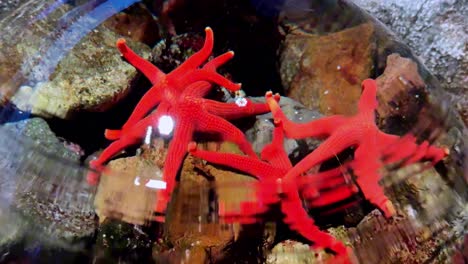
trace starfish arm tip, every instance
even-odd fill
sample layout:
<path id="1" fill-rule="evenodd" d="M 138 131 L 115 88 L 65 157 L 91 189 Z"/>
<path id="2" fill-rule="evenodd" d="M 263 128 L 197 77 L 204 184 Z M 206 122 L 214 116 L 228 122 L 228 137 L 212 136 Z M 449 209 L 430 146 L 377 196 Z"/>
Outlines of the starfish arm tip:
<path id="1" fill-rule="evenodd" d="M 228 51 L 227 53 L 231 55 L 232 58 L 235 54 L 235 52 L 233 51 Z"/>
<path id="2" fill-rule="evenodd" d="M 126 40 L 124 38 L 120 38 L 116 41 L 116 45 L 118 49 L 122 52 L 126 50 Z"/>
<path id="3" fill-rule="evenodd" d="M 447 156 L 450 154 L 450 149 L 447 147 L 443 147 L 444 154 Z"/>
<path id="4" fill-rule="evenodd" d="M 189 153 L 192 153 L 196 151 L 197 149 L 197 143 L 192 141 L 190 142 L 189 143 L 187 148 Z"/>
<path id="5" fill-rule="evenodd" d="M 211 27 L 207 26 L 206 28 L 205 26 L 205 32 L 207 32 L 212 31 Z"/>
<path id="6" fill-rule="evenodd" d="M 116 140 L 120 138 L 121 136 L 121 130 L 114 130 L 106 129 L 104 133 L 105 138 L 109 140 Z"/>
<path id="7" fill-rule="evenodd" d="M 282 125 L 282 120 L 278 118 L 274 118 L 274 124 L 277 128 L 278 127 Z"/>
<path id="8" fill-rule="evenodd" d="M 265 95 L 265 96 L 267 99 L 272 97 L 273 96 L 273 92 L 271 91 L 267 91 Z"/>
<path id="9" fill-rule="evenodd" d="M 281 97 L 279 93 L 277 93 L 274 95 L 274 99 L 278 102 L 279 102 Z"/>

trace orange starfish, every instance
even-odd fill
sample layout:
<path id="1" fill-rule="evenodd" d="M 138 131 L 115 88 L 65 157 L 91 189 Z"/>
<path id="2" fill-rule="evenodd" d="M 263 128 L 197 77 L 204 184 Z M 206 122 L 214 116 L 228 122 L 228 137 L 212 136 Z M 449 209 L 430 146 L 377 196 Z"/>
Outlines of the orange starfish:
<path id="1" fill-rule="evenodd" d="M 401 137 L 384 133 L 378 129 L 375 123 L 375 110 L 378 104 L 376 97 L 377 86 L 375 80 L 367 79 L 362 82 L 363 91 L 358 104 L 358 113 L 350 117 L 336 115 L 301 124 L 294 123 L 287 119 L 271 93 L 267 93 L 267 102 L 274 117 L 283 121 L 286 135 L 291 138 L 317 137 L 326 139 L 319 147 L 303 159 L 285 174 L 284 181 L 291 182 L 309 169 L 335 156 L 350 146 L 355 148 L 354 160 L 349 165 L 353 170 L 356 177 L 356 181 L 366 199 L 382 211 L 387 218 L 395 214 L 395 210 L 391 202 L 385 195 L 383 189 L 378 183 L 381 177 L 378 171 L 382 165 L 403 160 L 405 165 L 416 162 L 422 159 L 429 159 L 436 163 L 445 157 L 448 153 L 447 149 L 435 147 L 424 141 L 421 145 L 415 144 L 415 138 L 411 136 Z"/>

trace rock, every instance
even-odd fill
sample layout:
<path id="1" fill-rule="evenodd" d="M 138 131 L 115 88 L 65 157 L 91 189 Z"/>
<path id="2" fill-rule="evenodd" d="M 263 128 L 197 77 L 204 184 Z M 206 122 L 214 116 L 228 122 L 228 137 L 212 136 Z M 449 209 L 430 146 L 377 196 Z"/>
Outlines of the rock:
<path id="1" fill-rule="evenodd" d="M 146 182 L 152 179 L 160 179 L 162 175 L 161 169 L 154 165 L 151 160 L 146 159 L 140 156 L 133 156 L 135 157 L 122 158 L 111 161 L 108 165 L 109 173 L 101 176 L 98 190 L 95 201 L 96 211 L 101 222 L 108 217 L 129 223 L 138 225 L 142 225 L 152 220 L 152 210 L 155 203 L 155 192 L 146 187 Z"/>
<path id="2" fill-rule="evenodd" d="M 70 9 L 69 5 L 65 4 L 59 7 L 51 16 L 46 19 L 36 21 L 31 26 L 31 19 L 39 16 L 40 10 L 33 9 L 28 5 L 21 4 L 16 10 L 14 5 L 11 6 L 11 14 L 0 21 L 0 27 L 5 31 L 0 38 L 0 63 L 3 67 L 0 67 L 0 93 L 8 99 L 15 94 L 20 86 L 24 84 L 27 80 L 36 78 L 31 71 L 38 62 L 40 56 L 37 54 L 44 54 L 47 48 L 46 44 L 53 33 L 56 21 Z M 49 0 L 47 4 L 52 4 L 54 0 Z M 2 103 L 6 99 L 2 97 Z"/>
<path id="3" fill-rule="evenodd" d="M 157 22 L 153 17 L 150 11 L 141 3 L 136 3 L 138 4 L 133 5 L 127 9 L 123 12 L 118 13 L 110 18 L 103 23 L 108 28 L 114 31 L 120 35 L 125 36 L 135 41 L 144 43 L 150 46 L 153 46 L 159 38 L 159 30 Z"/>
<path id="4" fill-rule="evenodd" d="M 415 164 L 400 169 L 387 172 L 383 180 L 384 186 L 387 186 L 386 190 L 390 198 L 398 208 L 402 212 L 418 221 L 426 223 L 438 222 L 442 219 L 449 220 L 448 215 L 450 215 L 452 210 L 460 207 L 458 199 L 453 190 L 446 181 L 434 168 L 424 169 L 424 164 Z"/>
<path id="5" fill-rule="evenodd" d="M 108 217 L 122 221 L 138 225 L 142 225 L 150 221 L 153 221 L 152 210 L 155 203 L 156 191 L 148 186 L 161 180 L 167 150 L 163 139 L 154 139 L 150 145 L 142 145 L 135 156 L 115 159 L 109 162 L 107 166 L 107 172 L 103 174 L 100 180 L 96 196 L 95 203 L 96 210 L 101 223 Z"/>
<path id="6" fill-rule="evenodd" d="M 279 243 L 271 250 L 267 257 L 266 264 L 299 264 L 318 263 L 322 263 L 326 254 L 327 253 L 322 252 L 318 253 L 313 250 L 311 250 L 309 245 L 303 244 L 299 242 L 291 240 L 287 240 Z"/>
<path id="7" fill-rule="evenodd" d="M 3 257 L 0 257 L 0 261 L 4 262 L 3 256 L 9 252 L 9 248 L 17 243 L 22 240 L 26 233 L 28 229 L 28 224 L 24 219 L 2 204 L 0 207 L 0 253 Z"/>
<path id="8" fill-rule="evenodd" d="M 104 111 L 108 109 L 124 97 L 132 88 L 132 80 L 135 76 L 136 70 L 132 65 L 122 60 L 114 42 L 120 37 L 102 26 L 100 26 L 81 40 L 59 64 L 48 82 L 42 83 L 36 87 L 31 99 L 32 113 L 47 117 L 54 116 L 65 119 L 72 118 L 74 114 L 85 111 Z M 138 54 L 145 58 L 149 58 L 149 51 L 146 46 L 132 41 L 128 41 L 130 47 Z"/>
<path id="9" fill-rule="evenodd" d="M 387 62 L 385 71 L 376 79 L 378 87 L 377 96 L 379 103 L 377 110 L 381 122 L 380 127 L 387 131 L 401 131 L 401 127 L 410 127 L 414 125 L 418 116 L 422 109 L 427 103 L 427 94 L 425 82 L 423 81 L 418 72 L 418 65 L 410 59 L 401 57 L 399 54 L 392 54 L 387 57 Z"/>
<path id="10" fill-rule="evenodd" d="M 142 228 L 137 225 L 134 225 L 113 219 L 107 219 L 100 225 L 95 248 L 95 258 L 93 262 L 98 263 L 152 263 L 152 240 L 151 235 L 147 234 L 148 230 Z"/>
<path id="11" fill-rule="evenodd" d="M 28 0 L 8 0 L 6 1 L 0 1 L 0 20 L 12 13 L 13 9 L 14 10 Z"/>
<path id="12" fill-rule="evenodd" d="M 287 35 L 282 53 L 281 52 L 280 70 L 287 96 L 299 101 L 309 108 L 318 110 L 325 114 L 351 114 L 357 112 L 356 103 L 361 93 L 361 82 L 370 76 L 373 65 L 373 57 L 375 50 L 375 45 L 373 39 L 374 27 L 370 22 L 352 28 L 322 36 L 306 33 L 299 30 L 293 31 Z"/>
<path id="13" fill-rule="evenodd" d="M 58 157 L 72 161 L 76 163 L 80 161 L 80 147 L 68 142 L 59 139 L 50 129 L 46 121 L 40 118 L 31 118 L 19 122 L 7 123 L 1 126 L 0 125 L 0 130 L 19 136 L 25 137 L 36 146 L 41 148 L 45 151 Z M 72 145 L 76 149 L 71 149 Z"/>
<path id="14" fill-rule="evenodd" d="M 452 257 L 452 263 L 457 263 L 455 264 L 461 263 L 459 264 L 465 263 L 468 258 L 468 235 L 466 235 L 463 240 L 463 241 L 457 248 L 455 253 Z"/>
<path id="15" fill-rule="evenodd" d="M 468 8 L 465 1 L 461 0 L 394 1 L 359 0 L 353 2 L 366 10 L 381 21 L 414 50 L 424 63 L 442 82 L 445 89 L 450 95 L 457 109 L 464 118 L 465 124 L 468 124 L 468 60 L 467 51 L 468 31 L 466 27 L 468 14 Z"/>
<path id="16" fill-rule="evenodd" d="M 204 41 L 205 36 L 201 32 L 196 34 L 192 33 L 182 34 L 166 38 L 157 43 L 157 44 L 153 49 L 151 55 L 151 62 L 160 68 L 163 72 L 168 73 L 177 67 L 181 64 L 188 58 L 203 47 Z"/>
<path id="17" fill-rule="evenodd" d="M 50 129 L 46 121 L 40 118 L 34 118 L 21 121 L 9 123 L 0 126 L 0 132 L 2 140 L 0 151 L 2 158 L 0 161 L 0 168 L 2 172 L 0 176 L 0 181 L 3 182 L 0 196 L 7 204 L 13 201 L 17 191 L 21 192 L 26 190 L 17 190 L 20 183 L 29 181 L 31 176 L 28 170 L 25 175 L 21 174 L 31 166 L 37 170 L 35 172 L 42 170 L 50 169 L 57 160 L 52 160 L 49 156 L 45 156 L 44 153 L 48 153 L 56 158 L 61 159 L 64 163 L 69 162 L 76 164 L 79 162 L 80 156 L 67 148 L 62 141 L 58 139 Z M 28 182 L 27 187 L 33 184 Z M 31 177 L 35 178 L 34 173 Z"/>
<path id="18" fill-rule="evenodd" d="M 421 226 L 416 224 L 404 216 L 397 219 L 389 220 L 384 219 L 379 212 L 375 211 L 370 214 L 355 228 L 348 229 L 348 236 L 353 246 L 354 254 L 360 262 L 373 262 L 378 261 L 382 263 L 393 263 L 396 261 L 404 263 L 421 263 L 429 260 L 438 255 L 438 247 L 444 247 L 445 243 L 450 239 L 449 227 L 447 222 L 439 222 L 435 223 L 431 226 Z M 440 263 L 448 263 L 446 262 L 437 262 Z"/>
<path id="19" fill-rule="evenodd" d="M 253 192 L 250 183 L 256 182 L 252 177 L 222 169 L 209 165 L 205 165 L 198 159 L 188 156 L 182 169 L 180 182 L 173 196 L 167 217 L 170 224 L 166 226 L 166 234 L 169 240 L 177 250 L 191 249 L 200 247 L 205 249 L 208 253 L 206 261 L 210 259 L 223 259 L 234 250 L 241 246 L 244 252 L 257 251 L 256 247 L 248 247 L 241 244 L 244 238 L 240 238 L 243 229 L 237 224 L 226 224 L 218 221 L 216 212 L 221 202 L 229 210 L 235 210 L 241 201 L 247 201 L 252 198 Z M 258 228 L 252 232 L 244 234 L 248 237 L 250 243 L 263 242 L 263 228 Z M 229 144 L 222 144 L 219 151 L 240 153 L 236 146 Z M 215 144 L 208 144 L 207 149 L 212 150 L 219 147 Z"/>
<path id="20" fill-rule="evenodd" d="M 23 236 L 36 239 L 52 246 L 61 248 L 69 246 L 75 246 L 77 242 L 89 240 L 93 235 L 96 228 L 95 214 L 91 202 L 93 196 L 91 188 L 82 182 L 84 172 L 77 166 L 80 159 L 78 154 L 68 149 L 55 135 L 50 129 L 45 121 L 39 118 L 33 118 L 17 122 L 4 124 L 0 128 L 0 132 L 9 143 L 1 145 L 2 161 L 0 165 L 2 172 L 0 181 L 6 183 L 1 186 L 2 203 L 10 207 L 5 216 L 12 215 L 16 216 L 17 220 L 10 224 L 30 231 L 25 233 L 20 232 L 13 242 L 18 243 L 23 240 Z M 12 226 L 9 231 L 16 230 Z"/>
<path id="21" fill-rule="evenodd" d="M 91 241 L 95 233 L 97 226 L 94 211 L 88 207 L 87 210 L 79 210 L 83 208 L 71 208 L 63 205 L 61 201 L 57 202 L 52 199 L 44 199 L 44 197 L 34 192 L 28 192 L 17 196 L 15 203 L 16 207 L 29 221 L 33 221 L 36 228 L 39 227 L 40 232 L 49 236 L 43 240 L 56 246 L 64 246 L 73 245 L 78 242 L 87 242 Z M 82 191 L 82 195 L 91 195 Z M 66 243 L 61 245 L 59 240 Z M 83 205 L 77 205 L 83 207 Z M 55 241 L 57 238 L 59 241 Z"/>
<path id="22" fill-rule="evenodd" d="M 94 27 L 90 21 L 73 24 L 76 41 L 71 37 L 65 41 L 68 33 L 65 29 L 72 31 L 69 20 L 65 21 L 63 17 L 70 14 L 71 6 L 67 4 L 63 4 L 43 18 L 44 5 L 38 5 L 36 10 L 27 4 L 14 11 L 22 15 L 12 16 L 0 21 L 0 24 L 7 32 L 0 37 L 0 62 L 2 66 L 0 70 L 0 91 L 4 96 L 3 101 L 13 101 L 22 111 L 31 111 L 36 114 L 47 117 L 71 118 L 75 114 L 82 111 L 103 111 L 109 108 L 127 94 L 132 87 L 131 80 L 137 71 L 132 66 L 122 60 L 115 44 L 119 36 L 103 26 Z M 149 49 L 145 45 L 129 41 L 131 47 L 144 57 L 149 58 Z M 91 32 L 80 40 L 81 29 L 86 34 L 87 26 Z M 50 6 L 55 2 L 49 1 Z M 80 24 L 82 28 L 76 29 Z"/>

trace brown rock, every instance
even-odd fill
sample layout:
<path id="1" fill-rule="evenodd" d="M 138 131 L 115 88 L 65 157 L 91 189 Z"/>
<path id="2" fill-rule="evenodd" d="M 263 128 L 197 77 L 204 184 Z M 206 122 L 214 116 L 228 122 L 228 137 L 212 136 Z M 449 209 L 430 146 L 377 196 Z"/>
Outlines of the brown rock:
<path id="1" fill-rule="evenodd" d="M 377 111 L 382 122 L 382 126 L 386 127 L 389 125 L 387 121 L 394 119 L 410 122 L 414 122 L 414 118 L 416 118 L 424 105 L 427 101 L 426 86 L 418 72 L 418 65 L 411 59 L 401 57 L 399 54 L 394 53 L 387 57 L 387 64 L 384 73 L 376 79 L 378 86 L 378 97 L 379 105 Z"/>
<path id="2" fill-rule="evenodd" d="M 221 169 L 211 165 L 204 164 L 201 160 L 188 156 L 182 169 L 180 183 L 173 195 L 170 206 L 166 222 L 169 223 L 166 227 L 166 234 L 170 242 L 178 249 L 184 249 L 198 247 L 204 248 L 208 252 L 211 259 L 218 259 L 223 258 L 224 251 L 233 243 L 235 243 L 241 232 L 241 227 L 237 224 L 228 224 L 217 222 L 216 206 L 217 207 L 216 201 L 224 203 L 228 209 L 233 209 L 233 206 L 238 206 L 241 201 L 245 201 L 251 197 L 253 189 L 248 188 L 248 184 L 255 181 L 252 177 Z M 226 143 L 222 144 L 219 151 L 224 152 L 235 152 L 240 153 L 238 149 L 231 144 Z M 210 144 L 204 146 L 205 149 L 214 150 L 218 148 L 216 144 Z M 263 234 L 263 229 L 260 229 L 260 234 Z"/>
<path id="3" fill-rule="evenodd" d="M 432 259 L 434 255 L 438 253 L 438 247 L 443 247 L 449 238 L 448 225 L 446 221 L 435 222 L 430 226 L 424 226 L 418 225 L 409 218 L 405 216 L 390 220 L 384 219 L 382 215 L 376 211 L 370 214 L 355 228 L 348 228 L 348 236 L 353 247 L 354 253 L 360 262 L 373 263 L 423 263 Z"/>
<path id="4" fill-rule="evenodd" d="M 156 21 L 153 17 L 151 13 L 143 4 L 139 3 L 140 4 L 136 4 L 125 10 L 125 12 L 121 12 L 113 16 L 104 22 L 104 25 L 115 32 L 123 36 L 126 36 L 131 39 L 135 41 L 142 42 L 150 46 L 153 46 L 159 38 L 159 30 L 158 25 Z"/>
<path id="5" fill-rule="evenodd" d="M 30 101 L 32 108 L 32 113 L 47 117 L 54 116 L 65 119 L 69 119 L 78 112 L 101 112 L 107 110 L 127 95 L 132 88 L 131 83 L 137 72 L 133 66 L 122 60 L 114 42 L 120 37 L 101 25 L 80 41 L 60 62 L 48 82 L 38 85 Z M 144 44 L 128 41 L 131 48 L 144 58 L 149 59 L 149 48 Z"/>
<path id="6" fill-rule="evenodd" d="M 146 187 L 144 183 L 151 179 L 160 180 L 162 175 L 162 171 L 158 164 L 147 158 L 157 156 L 159 151 L 160 152 L 165 150 L 156 148 L 150 151 L 147 151 L 145 155 L 118 159 L 111 161 L 108 165 L 109 173 L 102 175 L 95 201 L 96 210 L 101 222 L 107 217 L 119 219 L 126 222 L 141 225 L 145 224 L 152 219 L 152 210 L 155 203 L 156 192 L 150 188 Z"/>
<path id="7" fill-rule="evenodd" d="M 361 81 L 369 77 L 373 67 L 373 61 L 372 57 L 375 50 L 373 39 L 374 29 L 373 24 L 367 23 L 349 29 L 323 36 L 301 33 L 293 33 L 286 37 L 285 47 L 281 59 L 281 73 L 285 87 L 289 86 L 287 95 L 299 101 L 309 108 L 318 109 L 325 114 L 351 114 L 356 112 L 356 104 L 361 93 Z"/>
<path id="8" fill-rule="evenodd" d="M 44 19 L 39 19 L 41 10 L 26 5 L 15 11 L 17 15 L 11 16 L 0 22 L 0 27 L 5 30 L 0 39 L 0 90 L 3 102 L 12 101 L 20 110 L 29 111 L 37 115 L 45 117 L 56 117 L 68 119 L 78 112 L 104 111 L 113 106 L 116 102 L 125 97 L 132 87 L 130 84 L 136 73 L 135 68 L 122 60 L 115 43 L 120 36 L 101 25 L 93 29 L 85 25 L 78 30 L 91 30 L 79 42 L 75 43 L 76 36 L 70 37 L 67 32 L 68 22 L 61 19 L 72 7 L 65 3 Z M 145 58 L 149 58 L 149 48 L 142 44 L 130 40 L 129 45 Z M 52 5 L 54 1 L 47 0 Z M 74 32 L 79 36 L 79 32 Z"/>

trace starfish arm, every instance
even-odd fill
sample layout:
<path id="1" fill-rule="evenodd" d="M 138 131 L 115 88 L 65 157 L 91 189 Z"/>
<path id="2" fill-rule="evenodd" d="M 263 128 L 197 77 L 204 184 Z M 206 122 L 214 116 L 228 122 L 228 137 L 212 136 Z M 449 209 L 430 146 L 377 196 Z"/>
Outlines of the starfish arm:
<path id="1" fill-rule="evenodd" d="M 431 160 L 432 160 L 432 165 L 434 165 L 448 156 L 450 152 L 448 148 L 444 147 L 445 148 L 441 148 L 433 146 L 429 146 L 424 157 L 425 158 Z"/>
<path id="2" fill-rule="evenodd" d="M 261 103 L 254 103 L 246 98 L 247 104 L 244 106 L 240 106 L 236 103 L 228 103 L 220 102 L 208 99 L 203 99 L 203 104 L 206 110 L 210 113 L 225 119 L 236 119 L 248 116 L 261 114 L 269 112 L 268 105 Z"/>
<path id="3" fill-rule="evenodd" d="M 358 111 L 361 112 L 374 112 L 378 105 L 377 100 L 377 84 L 375 80 L 371 79 L 367 79 L 362 82 L 362 93 L 358 102 Z"/>
<path id="4" fill-rule="evenodd" d="M 166 189 L 160 193 L 161 196 L 157 198 L 157 203 L 155 207 L 155 212 L 160 213 L 164 213 L 172 193 L 174 189 L 177 175 L 183 163 L 185 156 L 187 152 L 187 146 L 191 139 L 194 129 L 194 128 L 191 122 L 183 122 L 183 120 L 175 130 L 173 138 L 169 145 L 167 154 L 164 165 L 163 176 L 163 180 L 166 184 Z"/>
<path id="5" fill-rule="evenodd" d="M 185 86 L 189 85 L 191 83 L 198 81 L 208 81 L 219 85 L 224 87 L 229 90 L 234 92 L 240 90 L 242 84 L 238 84 L 234 83 L 223 76 L 215 72 L 213 72 L 206 70 L 200 69 L 202 70 L 195 70 L 193 71 L 188 75 L 183 78 L 180 85 Z"/>
<path id="6" fill-rule="evenodd" d="M 191 142 L 188 146 L 189 153 L 192 155 L 212 163 L 229 167 L 235 169 L 239 170 L 261 180 L 271 177 L 276 174 L 276 169 L 269 164 L 258 159 L 254 159 L 250 157 L 236 154 L 228 153 L 224 153 L 208 151 L 197 149 L 196 142 Z"/>
<path id="7" fill-rule="evenodd" d="M 215 72 L 217 69 L 218 68 L 226 63 L 234 57 L 234 52 L 232 51 L 228 51 L 228 52 L 216 57 L 208 62 L 203 66 L 203 69 L 206 70 Z"/>
<path id="8" fill-rule="evenodd" d="M 299 139 L 309 137 L 324 137 L 328 136 L 339 127 L 344 124 L 347 119 L 346 117 L 339 115 L 325 117 L 318 119 L 305 123 L 295 123 L 289 120 L 280 107 L 278 103 L 278 99 L 275 99 L 271 92 L 267 92 L 266 96 L 266 100 L 273 115 L 274 119 L 279 119 L 283 122 L 283 126 L 286 136 L 293 139 Z"/>
<path id="9" fill-rule="evenodd" d="M 273 135 L 272 142 L 268 144 L 262 149 L 261 154 L 261 159 L 266 161 L 271 164 L 275 164 L 275 166 L 284 170 L 288 170 L 292 168 L 292 164 L 289 159 L 283 145 L 284 143 L 284 132 L 281 120 L 275 119 L 274 121 L 275 127 L 273 131 Z"/>
<path id="10" fill-rule="evenodd" d="M 400 138 L 395 142 L 391 145 L 386 148 L 382 153 L 385 163 L 390 163 L 401 162 L 407 159 L 415 154 L 418 150 L 418 146 L 416 143 L 416 138 L 411 135 L 407 135 Z"/>
<path id="11" fill-rule="evenodd" d="M 403 164 L 404 166 L 412 164 L 425 159 L 428 160 L 432 160 L 433 164 L 437 163 L 449 154 L 448 148 L 441 148 L 430 145 L 428 141 L 423 141 L 419 146 L 416 142 L 416 138 L 412 135 L 408 135 L 401 137 L 384 133 L 379 131 L 378 138 L 378 145 L 381 146 L 381 150 L 385 163 L 399 162 L 406 159 Z"/>
<path id="12" fill-rule="evenodd" d="M 353 183 L 348 185 L 342 185 L 330 190 L 324 192 L 320 192 L 319 198 L 313 197 L 315 196 L 309 197 L 303 193 L 302 197 L 306 199 L 313 199 L 307 203 L 308 207 L 322 207 L 342 201 L 354 195 L 360 191 Z"/>
<path id="13" fill-rule="evenodd" d="M 385 217 L 392 217 L 395 213 L 395 209 L 385 194 L 383 188 L 379 184 L 381 177 L 378 172 L 382 165 L 379 160 L 378 155 L 378 148 L 373 140 L 366 140 L 355 150 L 355 158 L 353 162 L 352 167 L 356 176 L 356 181 L 366 199 L 384 213 Z"/>
<path id="14" fill-rule="evenodd" d="M 150 126 L 154 127 L 163 113 L 167 112 L 168 107 L 167 103 L 162 102 L 155 111 L 146 117 L 141 116 L 141 120 L 137 119 L 137 116 L 133 114 L 131 118 L 125 123 L 122 129 L 118 130 L 114 130 L 106 129 L 104 134 L 106 139 L 111 140 L 115 140 L 120 138 L 121 136 L 126 134 L 133 130 L 138 132 L 135 133 L 140 133 L 145 134 L 146 129 Z"/>
<path id="15" fill-rule="evenodd" d="M 154 126 L 157 122 L 157 121 L 164 112 L 162 111 L 156 111 L 141 120 L 130 129 L 121 135 L 119 139 L 111 144 L 101 153 L 97 159 L 90 162 L 90 167 L 97 169 L 102 168 L 105 163 L 109 161 L 112 157 L 127 147 L 130 146 L 139 144 L 145 135 L 148 128 Z M 90 183 L 94 180 L 91 179 L 87 179 Z M 91 173 L 88 178 L 93 178 Z M 157 109 L 159 110 L 163 108 Z M 93 181 L 96 182 L 96 180 Z"/>
<path id="16" fill-rule="evenodd" d="M 236 127 L 227 121 L 219 117 L 205 112 L 201 112 L 196 116 L 197 126 L 198 130 L 202 132 L 210 132 L 219 133 L 223 141 L 230 141 L 236 143 L 243 152 L 252 158 L 258 159 L 251 145 L 247 140 L 242 132 Z"/>
<path id="17" fill-rule="evenodd" d="M 345 177 L 348 169 L 343 166 L 339 166 L 339 167 L 325 171 L 317 173 L 312 174 L 308 174 L 302 177 L 300 177 L 298 183 L 301 188 L 306 188 L 310 185 L 319 190 L 330 189 L 340 185 L 345 184 L 349 181 Z"/>
<path id="18" fill-rule="evenodd" d="M 345 246 L 331 235 L 320 230 L 314 223 L 313 219 L 309 217 L 307 213 L 302 206 L 302 202 L 296 188 L 289 188 L 285 187 L 286 198 L 281 201 L 281 209 L 285 216 L 284 222 L 293 230 L 297 232 L 311 243 L 314 248 L 321 249 L 325 248 L 334 251 L 338 257 L 347 257 L 347 250 Z"/>
<path id="19" fill-rule="evenodd" d="M 191 84 L 185 89 L 184 93 L 185 95 L 189 95 L 193 97 L 203 97 L 207 94 L 208 94 L 212 87 L 212 84 L 206 81 L 199 81 Z M 227 52 L 215 58 L 207 63 L 203 68 L 205 70 L 211 71 L 215 72 L 217 68 L 218 67 L 222 65 L 232 58 L 234 54 L 234 52 L 230 51 L 232 52 Z"/>
<path id="20" fill-rule="evenodd" d="M 150 81 L 153 85 L 157 83 L 165 77 L 165 74 L 158 68 L 150 62 L 139 56 L 132 50 L 126 45 L 125 39 L 119 39 L 117 42 L 117 47 L 124 58 L 137 69 L 143 73 Z"/>
<path id="21" fill-rule="evenodd" d="M 417 162 L 423 159 L 426 155 L 428 151 L 430 146 L 428 141 L 424 141 L 421 145 L 417 146 L 417 147 L 413 154 L 404 161 L 403 166 L 409 165 Z"/>
<path id="22" fill-rule="evenodd" d="M 288 173 L 284 176 L 289 179 L 297 179 L 298 176 L 322 162 L 335 156 L 341 152 L 345 149 L 356 144 L 357 144 L 356 136 L 360 132 L 356 132 L 351 130 L 352 131 L 340 131 L 332 135 L 328 138 L 316 149 L 304 158 L 298 163 L 290 170 L 289 169 Z"/>
<path id="23" fill-rule="evenodd" d="M 183 63 L 181 65 L 171 72 L 171 75 L 180 76 L 191 70 L 195 69 L 201 66 L 202 63 L 208 59 L 212 52 L 214 44 L 214 37 L 213 30 L 209 27 L 205 27 L 205 33 L 206 35 L 204 44 L 202 48 L 197 52 L 191 56 Z"/>
<path id="24" fill-rule="evenodd" d="M 400 138 L 399 136 L 385 133 L 381 131 L 378 131 L 377 134 L 377 143 L 379 147 L 380 145 L 379 151 L 383 153 L 383 152 L 388 151 L 388 149 L 394 146 L 399 142 Z"/>
<path id="25" fill-rule="evenodd" d="M 133 137 L 124 137 L 109 145 L 99 156 L 97 159 L 90 162 L 90 167 L 93 169 L 101 169 L 104 165 L 106 163 L 114 156 L 129 146 L 134 145 L 139 143 L 141 139 Z M 87 180 L 90 185 L 94 185 L 98 183 L 99 179 L 98 176 L 95 172 L 90 172 L 87 176 Z"/>
<path id="26" fill-rule="evenodd" d="M 132 113 L 125 123 L 122 127 L 122 130 L 125 131 L 130 128 L 143 118 L 160 103 L 162 98 L 162 94 L 164 91 L 160 85 L 156 85 L 146 92 L 135 107 Z"/>

